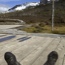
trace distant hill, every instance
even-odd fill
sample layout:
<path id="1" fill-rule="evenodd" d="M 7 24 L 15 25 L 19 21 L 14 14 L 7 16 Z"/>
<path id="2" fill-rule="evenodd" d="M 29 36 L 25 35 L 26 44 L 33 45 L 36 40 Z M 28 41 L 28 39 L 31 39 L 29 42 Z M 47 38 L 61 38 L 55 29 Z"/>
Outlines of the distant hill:
<path id="1" fill-rule="evenodd" d="M 42 5 L 38 5 L 34 7 L 30 7 L 32 6 L 26 8 L 26 9 L 18 11 L 15 11 L 3 14 L 0 14 L 0 18 L 4 18 L 2 19 L 6 18 L 17 19 L 21 19 L 27 23 L 29 24 L 30 23 L 37 23 L 42 22 L 47 25 L 49 24 L 50 25 L 51 24 L 52 10 L 52 4 L 50 3 L 51 4 Z M 58 24 L 58 23 L 61 24 L 61 23 L 64 24 L 65 24 L 65 1 L 63 0 L 64 1 L 55 2 L 55 23 Z M 15 8 L 18 6 L 14 7 Z M 20 5 L 19 4 L 19 6 L 20 6 Z M 13 9 L 13 8 L 12 7 L 12 9 Z"/>

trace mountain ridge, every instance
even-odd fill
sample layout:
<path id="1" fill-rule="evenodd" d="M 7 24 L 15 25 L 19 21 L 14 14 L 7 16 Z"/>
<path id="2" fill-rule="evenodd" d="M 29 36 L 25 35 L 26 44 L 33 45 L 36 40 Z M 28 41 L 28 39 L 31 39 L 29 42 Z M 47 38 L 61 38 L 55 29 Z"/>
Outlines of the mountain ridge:
<path id="1" fill-rule="evenodd" d="M 40 4 L 38 3 L 40 2 L 29 2 L 31 3 L 26 3 L 21 5 L 20 3 L 20 5 L 16 5 L 8 10 L 9 11 L 14 11 L 26 9 L 26 8 L 32 6 L 30 7 L 34 7 Z"/>

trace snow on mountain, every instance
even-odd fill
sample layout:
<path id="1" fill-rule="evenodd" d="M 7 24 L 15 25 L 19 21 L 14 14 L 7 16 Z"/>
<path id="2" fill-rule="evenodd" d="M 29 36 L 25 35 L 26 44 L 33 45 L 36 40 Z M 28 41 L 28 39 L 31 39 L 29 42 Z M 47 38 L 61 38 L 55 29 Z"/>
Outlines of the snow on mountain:
<path id="1" fill-rule="evenodd" d="M 30 3 L 26 3 L 21 5 L 17 5 L 10 9 L 9 10 L 9 11 L 13 11 L 14 9 L 14 11 L 18 10 L 22 10 L 25 9 L 30 6 L 34 6 L 39 5 L 39 2 L 32 2 Z"/>
<path id="2" fill-rule="evenodd" d="M 27 7 L 23 5 L 21 6 L 20 6 L 14 9 L 17 10 L 22 10 L 26 8 Z"/>

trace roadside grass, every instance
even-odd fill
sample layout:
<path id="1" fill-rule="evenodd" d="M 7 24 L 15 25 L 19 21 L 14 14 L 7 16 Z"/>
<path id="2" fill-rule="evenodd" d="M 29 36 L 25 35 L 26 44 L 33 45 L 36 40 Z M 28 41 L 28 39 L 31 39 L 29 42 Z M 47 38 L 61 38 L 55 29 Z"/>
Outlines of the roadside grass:
<path id="1" fill-rule="evenodd" d="M 50 30 L 52 29 L 50 25 L 46 25 L 42 27 L 38 26 L 40 27 L 26 27 L 21 30 L 31 33 L 47 33 L 60 34 L 65 34 L 65 26 L 64 25 L 62 26 L 56 26 L 54 27 L 54 31 Z"/>
<path id="2" fill-rule="evenodd" d="M 36 28 L 34 27 L 26 27 L 28 28 L 24 28 L 21 30 L 32 33 L 35 29 L 36 31 Z"/>
<path id="3" fill-rule="evenodd" d="M 56 27 L 55 27 L 53 32 L 51 33 L 60 34 L 65 34 L 65 26 L 58 26 Z"/>

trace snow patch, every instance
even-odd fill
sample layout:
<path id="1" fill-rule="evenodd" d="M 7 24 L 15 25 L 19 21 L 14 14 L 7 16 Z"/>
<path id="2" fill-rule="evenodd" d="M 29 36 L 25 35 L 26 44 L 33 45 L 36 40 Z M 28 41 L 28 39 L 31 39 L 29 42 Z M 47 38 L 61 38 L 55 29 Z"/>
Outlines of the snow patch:
<path id="1" fill-rule="evenodd" d="M 14 9 L 13 8 L 14 11 L 18 10 L 22 10 L 25 9 L 30 6 L 35 6 L 39 5 L 39 2 L 30 2 L 32 3 L 27 3 L 17 7 Z"/>

